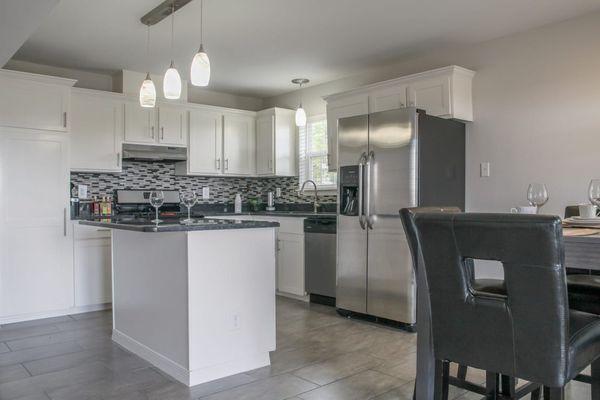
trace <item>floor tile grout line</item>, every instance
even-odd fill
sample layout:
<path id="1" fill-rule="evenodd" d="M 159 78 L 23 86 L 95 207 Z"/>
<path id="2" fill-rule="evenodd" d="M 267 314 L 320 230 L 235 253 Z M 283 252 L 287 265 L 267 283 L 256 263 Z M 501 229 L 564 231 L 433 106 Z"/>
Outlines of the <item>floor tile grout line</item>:
<path id="1" fill-rule="evenodd" d="M 55 357 L 63 356 L 77 353 L 90 350 L 83 348 L 80 344 L 75 341 L 72 342 L 77 345 L 80 349 L 76 351 L 70 351 L 65 353 L 57 354 L 49 356 L 33 359 L 32 360 L 20 361 L 10 364 L 2 365 L 2 367 L 4 367 L 13 366 L 18 364 L 22 364 L 25 369 L 29 372 L 29 371 L 25 365 L 25 363 L 27 363 L 39 361 Z M 33 375 L 32 373 L 32 377 L 35 376 L 40 376 L 45 374 L 43 374 Z M 23 351 L 30 350 L 31 349 L 27 349 Z M 63 343 L 58 343 L 61 344 L 65 344 Z M 2 353 L 5 354 L 9 354 L 7 353 Z M 26 379 L 28 378 L 24 378 L 22 379 Z M 53 345 L 48 345 L 51 346 Z M 15 353 L 17 352 L 12 352 Z M 2 355 L 1 353 L 0 356 Z"/>

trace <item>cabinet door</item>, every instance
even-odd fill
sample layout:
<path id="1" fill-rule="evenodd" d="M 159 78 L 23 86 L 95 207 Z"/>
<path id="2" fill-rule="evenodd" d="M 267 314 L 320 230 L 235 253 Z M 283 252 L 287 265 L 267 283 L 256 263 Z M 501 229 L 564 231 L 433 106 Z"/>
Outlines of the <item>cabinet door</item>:
<path id="1" fill-rule="evenodd" d="M 256 173 L 255 160 L 255 120 L 251 117 L 242 115 L 224 114 L 223 146 L 224 160 L 224 173 L 234 175 L 252 175 Z"/>
<path id="2" fill-rule="evenodd" d="M 369 110 L 368 97 L 365 93 L 365 95 L 358 95 L 336 100 L 328 103 L 327 106 L 327 120 L 328 142 L 328 167 L 329 171 L 333 171 L 337 170 L 338 159 L 337 148 L 337 122 L 339 118 L 368 114 Z"/>
<path id="3" fill-rule="evenodd" d="M 297 235 L 287 234 L 279 232 L 278 236 L 277 279 L 277 285 L 278 291 L 293 294 L 299 296 L 305 296 L 304 273 L 304 240 L 303 235 Z"/>
<path id="4" fill-rule="evenodd" d="M 70 224 L 67 224 L 69 201 L 69 191 L 68 138 L 64 135 L 14 133 L 0 130 L 0 225 L 0 315 L 5 318 L 23 319 L 22 315 L 66 309 L 73 306 L 73 246 Z"/>
<path id="5" fill-rule="evenodd" d="M 371 113 L 401 108 L 406 107 L 407 101 L 407 85 L 397 85 L 392 87 L 388 87 L 376 90 L 369 95 L 369 112 Z"/>
<path id="6" fill-rule="evenodd" d="M 274 175 L 274 142 L 275 116 L 271 115 L 269 116 L 262 116 L 257 119 L 256 128 L 256 163 L 257 175 Z"/>
<path id="7" fill-rule="evenodd" d="M 186 117 L 185 119 L 186 109 L 175 107 L 162 106 L 158 108 L 159 131 L 158 139 L 160 144 L 177 145 L 185 145 L 186 143 L 185 133 L 186 123 Z"/>
<path id="8" fill-rule="evenodd" d="M 123 133 L 123 113 L 124 103 L 114 99 L 92 94 L 82 93 L 73 93 L 71 101 L 71 170 L 78 171 L 101 172 L 121 172 L 121 144 Z"/>
<path id="9" fill-rule="evenodd" d="M 0 77 L 0 126 L 47 130 L 65 132 L 68 128 L 67 112 L 69 107 L 70 87 L 30 81 L 25 79 Z"/>
<path id="10" fill-rule="evenodd" d="M 213 112 L 201 111 L 194 110 L 189 112 L 189 136 L 188 159 L 188 172 L 194 174 L 219 174 L 222 170 L 222 141 L 223 133 L 222 114 Z"/>
<path id="11" fill-rule="evenodd" d="M 423 109 L 430 115 L 435 116 L 448 116 L 452 113 L 450 98 L 450 77 L 446 76 L 443 76 L 415 82 L 408 85 L 408 90 L 409 106 L 414 106 L 418 108 Z"/>
<path id="12" fill-rule="evenodd" d="M 156 142 L 158 133 L 156 126 L 156 116 L 154 108 L 143 108 L 137 103 L 129 102 L 125 104 L 125 113 L 124 117 L 125 121 L 125 142 L 130 143 L 147 143 L 151 144 Z"/>
<path id="13" fill-rule="evenodd" d="M 74 270 L 75 306 L 79 307 L 83 306 L 98 305 L 112 302 L 111 263 L 111 249 L 110 236 L 103 238 L 77 238 L 77 234 L 74 241 Z M 96 231 L 101 230 L 100 228 L 86 227 L 78 225 L 75 230 L 89 229 Z"/>

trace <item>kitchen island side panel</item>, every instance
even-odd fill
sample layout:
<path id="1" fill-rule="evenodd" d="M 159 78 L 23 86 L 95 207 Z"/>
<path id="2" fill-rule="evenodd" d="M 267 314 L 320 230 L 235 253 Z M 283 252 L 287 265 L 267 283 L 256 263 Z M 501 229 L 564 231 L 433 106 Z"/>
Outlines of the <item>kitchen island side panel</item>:
<path id="1" fill-rule="evenodd" d="M 118 342 L 129 341 L 123 346 L 132 347 L 130 341 L 134 339 L 136 348 L 131 350 L 138 353 L 140 348 L 151 354 L 158 354 L 181 367 L 182 371 L 188 369 L 189 364 L 188 341 L 187 244 L 186 232 L 179 232 L 155 234 L 114 229 L 112 234 L 113 242 L 113 300 L 114 328 L 113 338 Z"/>
<path id="2" fill-rule="evenodd" d="M 263 228 L 217 231 L 196 231 L 188 233 L 190 338 L 190 367 L 192 379 L 197 383 L 269 365 L 269 351 L 275 350 L 276 246 L 275 228 Z"/>

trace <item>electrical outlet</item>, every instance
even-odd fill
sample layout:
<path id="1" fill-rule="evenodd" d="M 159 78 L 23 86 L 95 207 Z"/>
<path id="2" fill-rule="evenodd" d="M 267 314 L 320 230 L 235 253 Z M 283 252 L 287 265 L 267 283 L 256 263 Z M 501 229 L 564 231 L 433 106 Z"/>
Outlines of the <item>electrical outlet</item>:
<path id="1" fill-rule="evenodd" d="M 233 315 L 232 322 L 232 330 L 235 330 L 240 329 L 240 315 L 236 313 L 236 314 Z"/>
<path id="2" fill-rule="evenodd" d="M 482 162 L 480 165 L 480 176 L 483 177 L 490 177 L 490 163 L 488 162 Z"/>
<path id="3" fill-rule="evenodd" d="M 275 195 L 278 199 L 279 198 L 281 197 L 281 188 L 279 187 L 278 186 L 275 190 Z"/>
<path id="4" fill-rule="evenodd" d="M 210 198 L 210 194 L 209 187 L 203 187 L 202 190 L 202 196 L 203 200 L 209 200 Z"/>

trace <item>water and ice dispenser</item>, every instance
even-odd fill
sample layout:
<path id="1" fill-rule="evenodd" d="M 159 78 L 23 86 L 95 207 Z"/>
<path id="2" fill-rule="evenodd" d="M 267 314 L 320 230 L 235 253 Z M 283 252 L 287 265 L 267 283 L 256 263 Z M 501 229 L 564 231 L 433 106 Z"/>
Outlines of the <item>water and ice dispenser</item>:
<path id="1" fill-rule="evenodd" d="M 352 166 L 344 166 L 339 168 L 339 176 L 340 182 L 339 186 L 340 194 L 340 215 L 357 216 L 359 209 L 359 165 L 354 165 Z"/>

